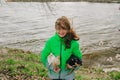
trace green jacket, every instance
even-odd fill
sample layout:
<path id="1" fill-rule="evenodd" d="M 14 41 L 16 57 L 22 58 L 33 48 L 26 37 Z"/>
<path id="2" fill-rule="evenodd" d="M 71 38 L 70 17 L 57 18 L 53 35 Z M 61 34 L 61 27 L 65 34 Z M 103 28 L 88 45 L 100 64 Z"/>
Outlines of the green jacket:
<path id="1" fill-rule="evenodd" d="M 47 64 L 47 58 L 50 53 L 52 53 L 56 56 L 60 56 L 61 60 L 60 62 L 61 66 L 61 69 L 66 69 L 66 62 L 69 58 L 71 55 L 72 54 L 73 54 L 81 59 L 82 59 L 82 55 L 78 41 L 72 40 L 71 43 L 71 48 L 67 49 L 65 49 L 65 45 L 63 39 L 60 37 L 59 36 L 57 33 L 49 39 L 47 41 L 43 50 L 42 51 L 41 55 L 41 59 L 44 65 L 46 66 Z"/>

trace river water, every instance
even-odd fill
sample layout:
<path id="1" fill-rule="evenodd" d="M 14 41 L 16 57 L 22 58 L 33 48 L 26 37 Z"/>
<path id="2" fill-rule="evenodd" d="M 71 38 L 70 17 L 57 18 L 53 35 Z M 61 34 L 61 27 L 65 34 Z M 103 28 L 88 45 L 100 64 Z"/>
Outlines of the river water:
<path id="1" fill-rule="evenodd" d="M 28 50 L 38 53 L 41 51 L 44 45 L 46 40 L 55 33 L 54 24 L 57 18 L 62 16 L 66 16 L 69 17 L 74 29 L 80 37 L 80 43 L 83 54 L 88 52 L 111 47 L 120 47 L 120 9 L 119 11 L 120 4 L 116 3 L 99 3 L 79 2 L 50 2 L 46 3 L 34 2 L 7 2 L 7 3 L 1 0 L 0 9 L 0 46 L 4 46 L 21 49 Z"/>

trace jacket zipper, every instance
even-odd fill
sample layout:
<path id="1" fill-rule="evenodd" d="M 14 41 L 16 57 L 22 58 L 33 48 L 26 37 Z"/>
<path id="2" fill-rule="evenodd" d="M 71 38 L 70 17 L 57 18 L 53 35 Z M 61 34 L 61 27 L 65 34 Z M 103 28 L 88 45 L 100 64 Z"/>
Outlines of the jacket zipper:
<path id="1" fill-rule="evenodd" d="M 60 48 L 60 69 L 59 76 L 59 80 L 60 80 L 61 73 L 61 69 L 62 59 L 62 41 L 61 39 Z"/>

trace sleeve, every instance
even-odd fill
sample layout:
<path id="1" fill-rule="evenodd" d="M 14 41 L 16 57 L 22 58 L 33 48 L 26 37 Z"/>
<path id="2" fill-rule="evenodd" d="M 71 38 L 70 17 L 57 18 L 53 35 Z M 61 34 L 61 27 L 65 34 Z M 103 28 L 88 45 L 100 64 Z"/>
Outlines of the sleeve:
<path id="1" fill-rule="evenodd" d="M 51 51 L 50 46 L 50 41 L 48 40 L 45 45 L 42 51 L 41 52 L 41 60 L 45 67 L 47 67 L 47 62 L 48 64 L 47 58 Z"/>
<path id="2" fill-rule="evenodd" d="M 75 43 L 73 45 L 73 51 L 72 51 L 74 55 L 78 57 L 82 60 L 82 54 L 79 43 L 77 42 L 79 41 L 75 41 Z"/>
<path id="3" fill-rule="evenodd" d="M 81 59 L 79 60 L 82 60 L 82 54 L 79 43 L 78 44 L 77 40 L 73 47 L 73 54 Z M 81 66 L 77 66 L 74 70 L 75 71 L 79 69 L 80 67 Z"/>

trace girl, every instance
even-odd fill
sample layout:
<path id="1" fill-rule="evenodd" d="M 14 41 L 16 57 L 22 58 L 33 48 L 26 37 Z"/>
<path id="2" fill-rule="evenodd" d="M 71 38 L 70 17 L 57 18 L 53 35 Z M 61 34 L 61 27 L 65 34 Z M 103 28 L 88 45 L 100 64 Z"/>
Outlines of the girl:
<path id="1" fill-rule="evenodd" d="M 48 73 L 49 77 L 53 80 L 74 80 L 75 78 L 75 76 L 74 71 L 69 74 L 70 71 L 71 70 L 69 69 L 73 67 L 69 65 L 69 67 L 66 62 L 67 62 L 67 61 L 70 57 L 72 54 L 76 56 L 80 59 L 82 59 L 82 54 L 80 49 L 79 44 L 78 42 L 79 38 L 76 34 L 71 27 L 70 23 L 67 17 L 63 16 L 59 18 L 58 18 L 55 23 L 55 29 L 56 31 L 55 36 L 54 34 L 51 38 L 50 37 L 47 41 L 44 48 L 43 49 L 41 55 L 41 59 L 43 63 L 48 69 Z M 59 67 L 59 69 L 53 69 L 55 68 L 51 65 L 49 65 L 47 59 L 50 53 L 51 53 L 56 57 L 60 56 L 60 64 L 58 65 Z"/>

